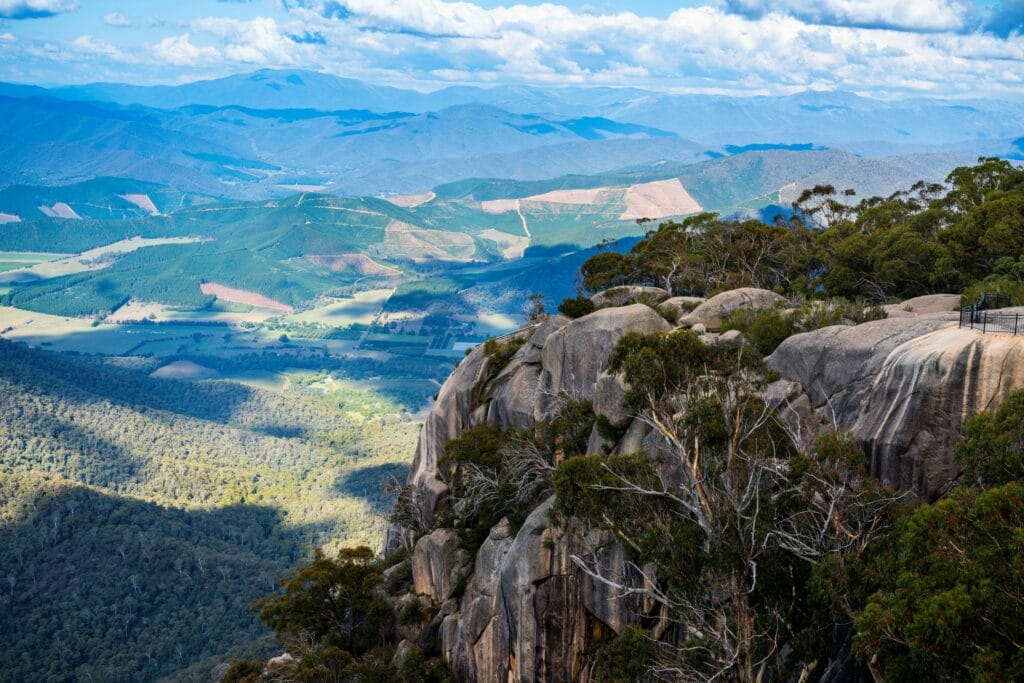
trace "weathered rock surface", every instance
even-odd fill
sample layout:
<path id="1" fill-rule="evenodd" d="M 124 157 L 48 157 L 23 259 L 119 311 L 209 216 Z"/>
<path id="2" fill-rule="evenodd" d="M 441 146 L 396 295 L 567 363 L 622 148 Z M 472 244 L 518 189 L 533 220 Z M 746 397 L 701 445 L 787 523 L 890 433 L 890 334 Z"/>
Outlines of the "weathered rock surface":
<path id="1" fill-rule="evenodd" d="M 458 437 L 464 429 L 470 426 L 470 415 L 474 408 L 472 399 L 474 388 L 480 379 L 486 364 L 486 358 L 481 345 L 474 349 L 462 361 L 442 387 L 421 431 L 409 476 L 408 483 L 417 490 L 421 500 L 422 522 L 426 527 L 432 518 L 437 502 L 447 493 L 447 486 L 437 478 L 437 463 L 448 441 Z M 386 547 L 391 548 L 399 546 L 398 530 L 389 529 Z"/>
<path id="2" fill-rule="evenodd" d="M 526 363 L 539 364 L 541 361 L 541 351 L 548 337 L 553 333 L 570 322 L 570 319 L 561 315 L 551 315 L 546 318 L 536 329 L 531 336 L 529 342 L 522 351 L 522 361 Z"/>
<path id="3" fill-rule="evenodd" d="M 743 334 L 738 330 L 729 330 L 719 335 L 716 342 L 738 346 L 742 344 L 744 339 Z"/>
<path id="4" fill-rule="evenodd" d="M 670 295 L 666 290 L 657 287 L 639 286 L 619 286 L 600 292 L 591 297 L 591 301 L 598 307 L 604 307 L 608 306 L 615 307 L 640 302 L 650 302 L 655 304 L 665 301 Z"/>
<path id="5" fill-rule="evenodd" d="M 679 296 L 677 297 L 672 297 L 659 304 L 658 309 L 664 312 L 674 311 L 680 317 L 685 315 L 705 301 L 705 297 L 687 296 Z"/>
<path id="6" fill-rule="evenodd" d="M 593 401 L 595 413 L 606 417 L 613 427 L 626 427 L 632 418 L 631 411 L 623 405 L 627 390 L 627 386 L 621 374 L 610 374 L 603 371 L 599 376 L 596 384 Z"/>
<path id="7" fill-rule="evenodd" d="M 723 319 L 735 310 L 744 309 L 771 308 L 781 307 L 786 303 L 786 299 L 780 295 L 768 290 L 753 288 L 740 288 L 715 295 L 681 318 L 679 323 L 688 326 L 702 324 L 709 330 L 719 330 Z"/>
<path id="8" fill-rule="evenodd" d="M 931 496 L 942 490 L 955 473 L 950 452 L 968 415 L 997 405 L 1011 391 L 1024 387 L 1024 338 L 1001 334 L 984 334 L 957 327 L 955 312 L 888 319 L 850 327 L 832 327 L 789 338 L 767 361 L 782 377 L 799 383 L 814 409 L 860 439 L 870 455 L 873 474 L 894 486 Z"/>
<path id="9" fill-rule="evenodd" d="M 890 318 L 897 317 L 916 316 L 934 313 L 946 313 L 958 310 L 961 298 L 959 294 L 934 294 L 912 298 L 897 304 L 887 305 L 883 307 Z"/>
<path id="10" fill-rule="evenodd" d="M 607 358 L 617 341 L 628 332 L 650 333 L 670 331 L 672 327 L 655 311 L 643 304 L 634 304 L 625 307 L 602 309 L 575 320 L 554 332 L 547 339 L 542 350 L 542 368 L 538 403 L 535 418 L 539 420 L 548 416 L 557 405 L 563 392 L 571 398 L 581 400 L 593 398 L 595 384 L 606 363 Z"/>
<path id="11" fill-rule="evenodd" d="M 1024 338 L 957 329 L 957 313 L 943 311 L 949 300 L 936 297 L 910 303 L 911 310 L 884 320 L 853 326 L 835 326 L 789 338 L 767 361 L 780 377 L 765 389 L 765 398 L 794 431 L 811 432 L 831 424 L 855 434 L 870 455 L 874 474 L 893 485 L 931 495 L 944 487 L 953 473 L 951 450 L 969 413 L 993 407 L 1012 390 L 1024 387 Z M 620 547 L 598 532 L 551 525 L 548 515 L 552 499 L 534 509 L 517 532 L 505 521 L 494 527 L 474 558 L 462 552 L 455 531 L 435 531 L 419 540 L 411 559 L 416 592 L 442 606 L 424 632 L 437 640 L 460 681 L 587 681 L 596 643 L 638 620 L 656 633 L 662 618 L 637 598 L 621 599 L 578 568 L 572 557 L 597 557 L 607 576 L 633 586 L 642 579 L 631 574 Z M 573 321 L 554 315 L 524 334 L 533 334 L 502 371 L 490 376 L 482 348 L 474 349 L 445 384 L 422 432 L 410 481 L 426 497 L 425 523 L 446 489 L 434 472 L 447 442 L 478 421 L 491 420 L 502 426 L 526 427 L 553 414 L 561 393 L 588 400 L 622 432 L 613 442 L 592 431 L 587 452 L 621 454 L 643 452 L 657 461 L 668 484 L 679 480 L 678 464 L 661 435 L 621 406 L 626 387 L 621 377 L 606 373 L 607 355 L 625 332 L 667 332 L 673 328 L 655 311 L 642 303 L 600 310 Z M 763 290 L 739 290 L 708 299 L 693 329 L 720 324 L 721 316 L 736 308 L 778 306 L 783 298 Z M 701 337 L 709 343 L 737 343 L 736 335 L 707 333 Z M 453 595 L 464 571 L 471 571 L 462 596 Z"/>
<path id="12" fill-rule="evenodd" d="M 540 376 L 540 368 L 537 364 L 511 363 L 493 383 L 496 387 L 491 394 L 492 398 L 488 405 L 486 419 L 502 426 L 510 426 L 519 429 L 532 425 Z"/>
<path id="13" fill-rule="evenodd" d="M 438 603 L 442 603 L 450 598 L 460 578 L 460 573 L 469 560 L 467 554 L 460 546 L 460 541 L 457 531 L 450 529 L 438 529 L 420 539 L 416 544 L 412 558 L 413 583 L 417 594 L 426 596 Z"/>
<path id="14" fill-rule="evenodd" d="M 591 665 L 589 654 L 596 639 L 606 638 L 625 627 L 644 608 L 638 599 L 617 599 L 608 585 L 595 582 L 577 568 L 571 557 L 597 551 L 611 579 L 635 585 L 640 576 L 624 574 L 625 561 L 621 547 L 598 534 L 550 528 L 549 513 L 554 500 L 550 498 L 533 511 L 514 538 L 509 538 L 507 523 L 497 526 L 481 549 L 457 617 L 447 619 L 442 629 L 442 651 L 448 653 L 459 680 L 532 682 L 581 680 Z"/>

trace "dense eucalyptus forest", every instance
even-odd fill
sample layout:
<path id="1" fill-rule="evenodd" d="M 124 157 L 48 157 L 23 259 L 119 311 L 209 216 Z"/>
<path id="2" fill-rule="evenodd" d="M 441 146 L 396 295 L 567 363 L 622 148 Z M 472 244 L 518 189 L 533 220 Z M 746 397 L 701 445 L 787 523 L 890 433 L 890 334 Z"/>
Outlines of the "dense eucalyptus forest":
<path id="1" fill-rule="evenodd" d="M 128 680 L 161 678 L 197 663 L 201 672 L 219 663 L 229 651 L 252 652 L 266 647 L 266 633 L 249 609 L 254 600 L 274 587 L 278 577 L 314 545 L 379 538 L 384 506 L 380 483 L 405 471 L 389 457 L 412 450 L 416 426 L 398 418 L 355 419 L 331 401 L 297 386 L 283 394 L 223 380 L 197 382 L 149 377 L 152 361 L 65 356 L 0 341 L 0 561 L 3 577 L 1 628 L 6 645 L 5 671 L 16 680 Z"/>

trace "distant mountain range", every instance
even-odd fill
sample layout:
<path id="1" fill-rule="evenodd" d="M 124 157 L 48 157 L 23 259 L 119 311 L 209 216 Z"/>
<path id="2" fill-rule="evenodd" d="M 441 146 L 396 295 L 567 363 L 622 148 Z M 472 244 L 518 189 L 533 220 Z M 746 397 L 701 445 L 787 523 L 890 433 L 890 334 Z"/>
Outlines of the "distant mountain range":
<path id="1" fill-rule="evenodd" d="M 971 159 L 983 154 L 1019 158 L 1024 154 L 1024 104 L 996 101 L 957 102 L 924 99 L 884 102 L 845 93 L 805 93 L 789 97 L 738 98 L 704 95 L 677 95 L 619 88 L 454 87 L 428 93 L 372 85 L 319 73 L 292 71 L 263 71 L 177 86 L 89 85 L 51 89 L 0 83 L 0 111 L 6 124 L 0 132 L 0 184 L 63 184 L 103 176 L 128 177 L 216 197 L 253 198 L 281 195 L 301 186 L 344 195 L 411 193 L 470 177 L 542 180 L 567 174 L 590 175 L 659 162 L 687 164 L 751 150 L 841 148 L 863 156 L 942 153 Z"/>
<path id="2" fill-rule="evenodd" d="M 496 86 L 492 88 L 456 86 L 427 93 L 374 85 L 315 72 L 262 70 L 258 72 L 176 86 L 134 86 L 114 84 L 93 84 L 52 90 L 57 96 L 172 109 L 194 104 L 265 108 L 360 109 L 422 113 L 468 104 L 482 104 L 521 114 L 531 113 L 559 117 L 598 116 L 665 129 L 682 136 L 715 144 L 810 141 L 848 147 L 888 141 L 907 147 L 945 145 L 1019 138 L 1024 132 L 1024 103 L 993 100 L 954 100 L 919 98 L 885 102 L 844 92 L 806 92 L 784 97 L 735 97 L 711 95 L 676 95 L 633 88 Z"/>

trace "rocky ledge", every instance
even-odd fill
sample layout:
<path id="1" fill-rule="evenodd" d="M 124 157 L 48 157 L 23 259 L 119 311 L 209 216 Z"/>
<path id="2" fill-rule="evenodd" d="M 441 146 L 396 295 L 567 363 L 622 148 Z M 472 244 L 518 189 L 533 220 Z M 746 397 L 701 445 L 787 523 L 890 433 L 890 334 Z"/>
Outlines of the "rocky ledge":
<path id="1" fill-rule="evenodd" d="M 1012 390 L 1024 387 L 1024 338 L 959 329 L 954 296 L 944 295 L 897 304 L 886 319 L 856 325 L 834 326 L 790 337 L 766 360 L 779 377 L 768 389 L 768 397 L 795 432 L 810 435 L 830 424 L 853 433 L 870 456 L 874 475 L 892 484 L 930 497 L 945 488 L 954 475 L 951 450 L 967 415 L 996 404 Z M 572 563 L 571 556 L 591 555 L 622 585 L 638 585 L 644 578 L 628 571 L 621 548 L 598 532 L 556 525 L 549 519 L 550 498 L 513 530 L 505 519 L 494 527 L 474 557 L 462 551 L 452 532 L 437 530 L 416 540 L 412 561 L 415 592 L 439 608 L 427 631 L 416 636 L 436 642 L 461 681 L 588 681 L 593 644 L 642 617 L 648 629 L 659 630 L 659 612 L 641 597 L 613 595 Z M 672 298 L 655 287 L 604 295 L 597 303 L 608 306 L 575 320 L 553 315 L 519 332 L 520 346 L 500 371 L 495 372 L 482 345 L 471 351 L 445 383 L 423 429 L 408 480 L 419 499 L 422 526 L 427 529 L 447 489 L 437 470 L 447 442 L 486 420 L 503 427 L 525 428 L 552 415 L 560 395 L 589 401 L 622 435 L 613 443 L 593 432 L 588 451 L 610 453 L 657 452 L 661 445 L 647 426 L 621 406 L 626 387 L 621 377 L 606 372 L 610 352 L 623 334 L 665 332 L 677 327 L 692 327 L 710 343 L 739 342 L 738 333 L 714 335 L 726 315 L 740 308 L 785 307 L 787 302 L 771 291 L 746 289 L 726 292 L 710 299 Z M 407 529 L 391 529 L 388 542 L 392 547 L 415 541 Z M 666 307 L 676 307 L 684 315 L 663 316 Z"/>

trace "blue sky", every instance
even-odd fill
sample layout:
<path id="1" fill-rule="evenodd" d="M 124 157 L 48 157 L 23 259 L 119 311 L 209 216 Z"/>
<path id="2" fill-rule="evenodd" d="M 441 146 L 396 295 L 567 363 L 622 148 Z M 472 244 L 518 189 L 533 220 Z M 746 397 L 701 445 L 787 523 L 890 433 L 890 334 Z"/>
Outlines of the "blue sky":
<path id="1" fill-rule="evenodd" d="M 838 89 L 878 96 L 1021 97 L 1024 93 L 1024 0 L 704 0 L 623 2 L 563 0 L 546 3 L 491 0 L 183 0 L 156 3 L 119 0 L 0 0 L 0 80 L 46 84 L 93 82 L 173 83 L 269 68 L 311 69 L 378 82 L 427 89 L 449 84 L 630 85 L 670 91 L 761 94 Z"/>

